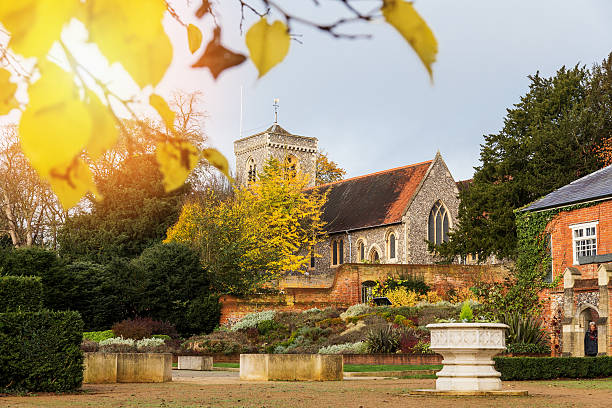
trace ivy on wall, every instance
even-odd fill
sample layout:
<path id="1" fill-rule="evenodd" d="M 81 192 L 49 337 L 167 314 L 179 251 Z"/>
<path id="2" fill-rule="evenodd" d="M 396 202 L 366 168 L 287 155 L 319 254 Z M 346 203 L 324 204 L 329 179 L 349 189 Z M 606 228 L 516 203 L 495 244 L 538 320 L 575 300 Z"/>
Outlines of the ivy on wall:
<path id="1" fill-rule="evenodd" d="M 547 225 L 561 212 L 569 212 L 577 209 L 589 207 L 598 203 L 585 203 L 535 212 L 523 212 L 519 210 L 515 211 L 515 215 L 517 228 L 518 250 L 518 256 L 516 264 L 515 276 L 519 282 L 528 282 L 541 288 L 552 287 L 556 287 L 561 278 L 561 273 L 551 282 L 546 282 L 546 277 L 550 269 L 552 260 L 550 250 L 550 241 L 548 232 L 546 229 Z"/>

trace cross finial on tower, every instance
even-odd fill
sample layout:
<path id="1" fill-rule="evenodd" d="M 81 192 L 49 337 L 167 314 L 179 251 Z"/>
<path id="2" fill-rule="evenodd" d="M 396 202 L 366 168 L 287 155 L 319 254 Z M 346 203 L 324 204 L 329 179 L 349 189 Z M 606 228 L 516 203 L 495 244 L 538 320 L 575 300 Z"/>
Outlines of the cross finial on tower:
<path id="1" fill-rule="evenodd" d="M 274 106 L 274 115 L 275 117 L 274 122 L 275 124 L 278 123 L 278 114 L 279 102 L 279 98 L 275 98 L 274 101 L 273 108 Z"/>

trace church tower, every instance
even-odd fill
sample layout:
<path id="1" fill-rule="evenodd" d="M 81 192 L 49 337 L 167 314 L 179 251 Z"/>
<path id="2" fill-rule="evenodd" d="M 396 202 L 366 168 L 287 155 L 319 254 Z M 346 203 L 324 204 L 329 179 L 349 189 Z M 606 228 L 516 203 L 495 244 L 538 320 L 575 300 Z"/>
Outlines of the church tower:
<path id="1" fill-rule="evenodd" d="M 234 151 L 236 159 L 236 177 L 238 185 L 243 186 L 256 179 L 257 175 L 263 168 L 267 160 L 271 158 L 281 161 L 286 161 L 297 170 L 308 175 L 310 179 L 309 187 L 315 186 L 315 178 L 316 159 L 318 150 L 318 138 L 295 135 L 290 133 L 275 122 L 271 127 L 264 131 L 238 140 L 234 142 Z"/>

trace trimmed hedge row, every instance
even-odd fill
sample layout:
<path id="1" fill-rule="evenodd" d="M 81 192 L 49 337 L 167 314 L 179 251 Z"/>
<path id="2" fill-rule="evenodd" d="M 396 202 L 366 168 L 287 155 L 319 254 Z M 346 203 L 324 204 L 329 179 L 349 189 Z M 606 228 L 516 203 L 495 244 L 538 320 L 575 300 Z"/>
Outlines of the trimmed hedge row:
<path id="1" fill-rule="evenodd" d="M 80 349 L 82 338 L 83 322 L 78 312 L 45 311 L 36 312 L 22 312 L 0 313 L 0 391 L 11 392 L 19 391 L 64 392 L 80 388 L 83 378 L 83 355 Z"/>
<path id="2" fill-rule="evenodd" d="M 587 378 L 608 377 L 612 376 L 612 357 L 608 356 L 601 356 L 597 357 L 494 357 L 495 367 L 501 374 L 501 380 L 537 380 L 561 378 Z"/>
<path id="3" fill-rule="evenodd" d="M 28 312 L 40 311 L 42 309 L 43 289 L 40 278 L 27 276 L 0 276 L 0 313 L 13 312 L 17 311 Z"/>

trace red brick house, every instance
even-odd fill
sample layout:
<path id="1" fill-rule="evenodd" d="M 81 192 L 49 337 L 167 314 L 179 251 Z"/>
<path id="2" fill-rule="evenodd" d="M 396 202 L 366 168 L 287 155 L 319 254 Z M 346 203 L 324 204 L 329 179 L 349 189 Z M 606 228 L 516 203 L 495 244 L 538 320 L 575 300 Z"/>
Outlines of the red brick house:
<path id="1" fill-rule="evenodd" d="M 599 337 L 598 348 L 600 354 L 612 354 L 610 311 L 612 307 L 610 292 L 612 285 L 610 279 L 612 272 L 612 166 L 608 166 L 558 189 L 532 204 L 523 210 L 532 212 L 553 211 L 557 213 L 547 225 L 546 231 L 549 236 L 552 261 L 551 279 L 563 274 L 563 286 L 544 294 L 548 299 L 547 312 L 550 321 L 558 320 L 557 327 L 552 330 L 552 343 L 556 348 L 557 354 L 580 356 L 584 355 L 583 342 L 584 334 L 589 322 L 594 321 L 598 326 Z"/>

